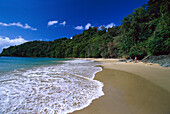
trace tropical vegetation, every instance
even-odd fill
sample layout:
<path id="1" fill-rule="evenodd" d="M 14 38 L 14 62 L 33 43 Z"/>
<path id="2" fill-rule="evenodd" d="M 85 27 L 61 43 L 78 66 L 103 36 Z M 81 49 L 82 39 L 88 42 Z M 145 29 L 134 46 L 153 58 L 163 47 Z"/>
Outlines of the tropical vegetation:
<path id="1" fill-rule="evenodd" d="M 71 57 L 81 58 L 88 57 L 99 58 L 103 57 L 103 58 L 132 57 L 132 58 L 136 56 L 140 59 L 150 54 L 156 55 L 169 54 L 170 52 L 170 39 L 169 35 L 170 35 L 169 29 L 170 29 L 169 23 L 170 21 L 168 7 L 168 0 L 149 0 L 147 4 L 135 9 L 134 11 L 122 20 L 122 24 L 119 26 L 115 26 L 111 28 L 107 29 L 104 26 L 99 28 L 97 27 L 91 27 L 87 30 L 84 31 L 80 34 L 75 34 L 71 39 L 65 38 L 57 39 L 53 41 L 35 41 L 27 42 L 18 46 L 12 46 L 8 48 L 3 50 L 1 54 L 3 56 L 7 56 L 30 57 L 56 57 L 60 58 Z"/>

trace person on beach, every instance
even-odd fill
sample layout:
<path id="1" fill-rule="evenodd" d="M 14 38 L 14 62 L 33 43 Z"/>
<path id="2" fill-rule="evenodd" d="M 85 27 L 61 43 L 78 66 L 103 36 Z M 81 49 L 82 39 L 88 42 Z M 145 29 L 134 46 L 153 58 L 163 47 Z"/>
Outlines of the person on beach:
<path id="1" fill-rule="evenodd" d="M 135 57 L 135 63 L 137 63 L 137 57 Z"/>

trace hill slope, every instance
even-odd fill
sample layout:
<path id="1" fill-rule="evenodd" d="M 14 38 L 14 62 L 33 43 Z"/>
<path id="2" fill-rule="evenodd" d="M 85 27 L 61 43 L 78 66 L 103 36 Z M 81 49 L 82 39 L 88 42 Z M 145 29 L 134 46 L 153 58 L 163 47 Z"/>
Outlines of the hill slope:
<path id="1" fill-rule="evenodd" d="M 149 0 L 147 4 L 134 10 L 133 12 L 123 19 L 120 27 L 112 27 L 107 30 L 102 26 L 100 30 L 96 27 L 90 28 L 86 30 L 82 32 L 84 33 L 73 36 L 73 39 L 69 39 L 65 38 L 57 39 L 54 41 L 47 41 L 49 42 L 41 41 L 34 41 L 25 43 L 18 46 L 12 46 L 8 48 L 3 50 L 1 54 L 3 56 L 9 56 L 32 57 L 61 57 L 59 58 L 68 57 L 96 57 L 94 58 L 101 57 L 118 57 L 123 56 L 128 57 L 132 57 L 132 58 L 136 56 L 140 59 L 149 54 L 157 55 L 168 54 L 170 53 L 170 41 L 169 34 L 170 36 L 169 28 L 170 30 L 169 24 L 170 20 L 169 17 L 168 4 L 168 0 Z"/>

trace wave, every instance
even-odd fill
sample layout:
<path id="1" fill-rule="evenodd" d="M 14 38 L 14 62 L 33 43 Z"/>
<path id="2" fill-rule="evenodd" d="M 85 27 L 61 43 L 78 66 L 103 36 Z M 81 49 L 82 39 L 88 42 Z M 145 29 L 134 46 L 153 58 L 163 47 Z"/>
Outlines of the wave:
<path id="1" fill-rule="evenodd" d="M 49 113 L 54 114 L 52 113 L 57 113 L 61 114 L 68 113 L 81 109 L 88 106 L 93 100 L 100 97 L 105 94 L 102 92 L 103 83 L 93 79 L 95 73 L 100 71 L 103 69 L 99 67 L 93 67 L 98 64 L 100 64 L 92 61 L 82 60 L 72 60 L 70 61 L 66 61 L 62 64 L 45 66 L 30 68 L 25 68 L 13 71 L 0 77 L 0 113 Z"/>

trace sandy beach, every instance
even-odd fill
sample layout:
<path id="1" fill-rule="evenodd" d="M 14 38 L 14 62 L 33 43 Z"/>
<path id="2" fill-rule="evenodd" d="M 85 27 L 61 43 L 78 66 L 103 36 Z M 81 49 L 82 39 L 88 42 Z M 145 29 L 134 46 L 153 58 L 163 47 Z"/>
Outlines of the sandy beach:
<path id="1" fill-rule="evenodd" d="M 100 72 L 96 74 L 95 79 L 100 81 L 104 83 L 103 92 L 104 90 L 105 95 L 95 100 L 87 107 L 82 110 L 73 112 L 73 114 L 169 114 L 170 112 L 170 68 L 165 68 L 158 65 L 153 64 L 153 65 L 141 63 L 134 63 L 116 62 L 119 60 L 115 59 L 93 59 L 93 60 L 102 62 L 103 71 Z"/>

